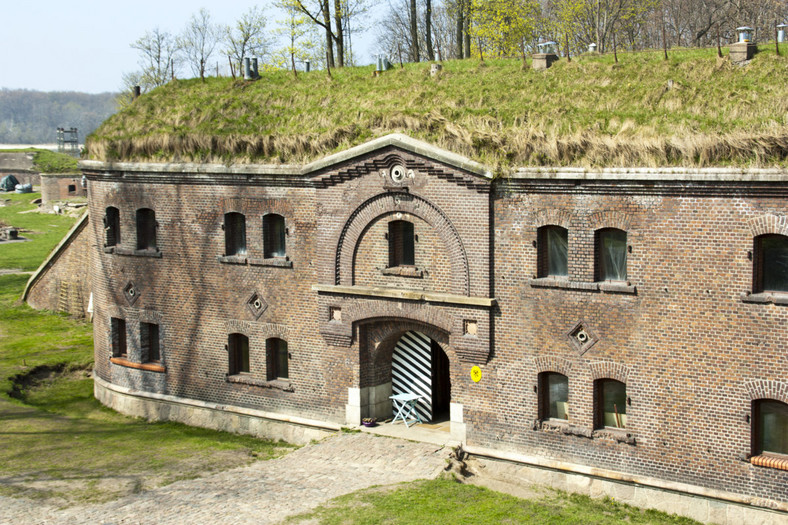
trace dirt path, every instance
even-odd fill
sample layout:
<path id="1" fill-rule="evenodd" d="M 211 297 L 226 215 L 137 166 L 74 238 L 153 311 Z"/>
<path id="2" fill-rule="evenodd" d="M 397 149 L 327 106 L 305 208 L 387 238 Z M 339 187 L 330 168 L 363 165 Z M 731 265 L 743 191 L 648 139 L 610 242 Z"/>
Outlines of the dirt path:
<path id="1" fill-rule="evenodd" d="M 99 505 L 71 507 L 63 511 L 36 501 L 0 497 L 0 524 L 89 524 L 102 523 L 125 524 L 169 524 L 196 523 L 227 524 L 276 523 L 291 515 L 307 511 L 332 498 L 368 487 L 435 477 L 445 468 L 449 450 L 435 445 L 411 442 L 364 433 L 336 434 L 320 442 L 304 447 L 276 460 L 258 462 L 250 466 L 231 470 L 198 479 L 178 482 L 164 487 Z"/>

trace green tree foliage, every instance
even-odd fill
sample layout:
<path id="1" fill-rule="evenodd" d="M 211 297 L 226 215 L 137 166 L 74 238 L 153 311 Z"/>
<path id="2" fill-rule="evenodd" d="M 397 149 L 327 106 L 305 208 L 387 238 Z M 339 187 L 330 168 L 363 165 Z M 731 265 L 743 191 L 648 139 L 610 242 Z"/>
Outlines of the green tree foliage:
<path id="1" fill-rule="evenodd" d="M 537 25 L 540 18 L 540 6 L 537 0 L 472 0 L 471 10 L 472 14 L 471 33 L 479 52 L 496 57 L 503 57 L 519 55 L 525 60 L 526 47 L 529 41 L 533 40 L 536 36 Z"/>
<path id="2" fill-rule="evenodd" d="M 263 59 L 267 55 L 272 43 L 266 32 L 266 19 L 264 11 L 257 6 L 253 6 L 248 10 L 236 21 L 234 25 L 225 27 L 224 34 L 225 52 L 237 66 L 241 70 L 243 57 L 255 57 Z"/>

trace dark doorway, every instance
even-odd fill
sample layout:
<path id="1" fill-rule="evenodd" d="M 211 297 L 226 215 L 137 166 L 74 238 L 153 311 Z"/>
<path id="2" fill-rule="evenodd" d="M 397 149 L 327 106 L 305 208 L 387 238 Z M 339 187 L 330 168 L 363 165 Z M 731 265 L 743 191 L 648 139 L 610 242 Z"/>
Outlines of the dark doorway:
<path id="1" fill-rule="evenodd" d="M 432 361 L 432 395 L 433 421 L 449 419 L 449 412 L 451 397 L 451 384 L 449 370 L 450 367 L 448 357 L 439 344 L 434 340 L 431 341 Z"/>

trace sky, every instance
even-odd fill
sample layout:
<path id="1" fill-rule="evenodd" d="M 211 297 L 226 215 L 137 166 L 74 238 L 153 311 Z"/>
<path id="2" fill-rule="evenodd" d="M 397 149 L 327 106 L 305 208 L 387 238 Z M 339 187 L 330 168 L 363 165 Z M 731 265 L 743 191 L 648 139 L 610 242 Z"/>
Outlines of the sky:
<path id="1" fill-rule="evenodd" d="M 267 29 L 273 32 L 281 15 L 272 7 L 272 1 L 252 2 L 229 0 L 206 0 L 199 2 L 184 0 L 136 0 L 126 1 L 112 0 L 90 1 L 76 0 L 35 0 L 28 2 L 21 0 L 3 1 L 3 23 L 0 32 L 0 88 L 46 91 L 78 91 L 90 93 L 117 92 L 123 87 L 122 74 L 138 70 L 139 53 L 129 46 L 147 31 L 156 27 L 174 34 L 180 33 L 192 15 L 204 7 L 209 11 L 214 22 L 226 25 L 232 24 L 254 4 L 264 8 L 268 19 Z M 371 53 L 372 39 L 369 33 L 354 38 L 354 48 L 359 54 L 361 64 L 372 63 Z"/>

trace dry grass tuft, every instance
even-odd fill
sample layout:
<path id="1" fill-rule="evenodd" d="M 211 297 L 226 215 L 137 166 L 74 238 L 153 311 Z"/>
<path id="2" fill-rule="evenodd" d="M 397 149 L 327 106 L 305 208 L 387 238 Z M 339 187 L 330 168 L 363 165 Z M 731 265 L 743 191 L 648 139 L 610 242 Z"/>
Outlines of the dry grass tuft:
<path id="1" fill-rule="evenodd" d="M 788 86 L 782 79 L 788 60 L 788 44 L 782 57 L 765 47 L 747 67 L 738 67 L 716 57 L 716 50 L 673 50 L 669 62 L 654 52 L 620 54 L 619 66 L 608 57 L 580 57 L 569 64 L 562 61 L 543 73 L 521 68 L 521 60 L 446 61 L 443 74 L 433 79 L 428 74 L 429 64 L 411 64 L 373 79 L 370 67 L 338 69 L 330 83 L 318 72 L 293 78 L 282 72 L 267 73 L 256 83 L 220 79 L 175 81 L 137 100 L 133 105 L 108 120 L 87 140 L 90 159 L 219 162 L 277 162 L 302 163 L 392 132 L 401 132 L 494 166 L 554 165 L 607 166 L 701 166 L 720 165 L 759 166 L 786 165 L 788 160 Z"/>

